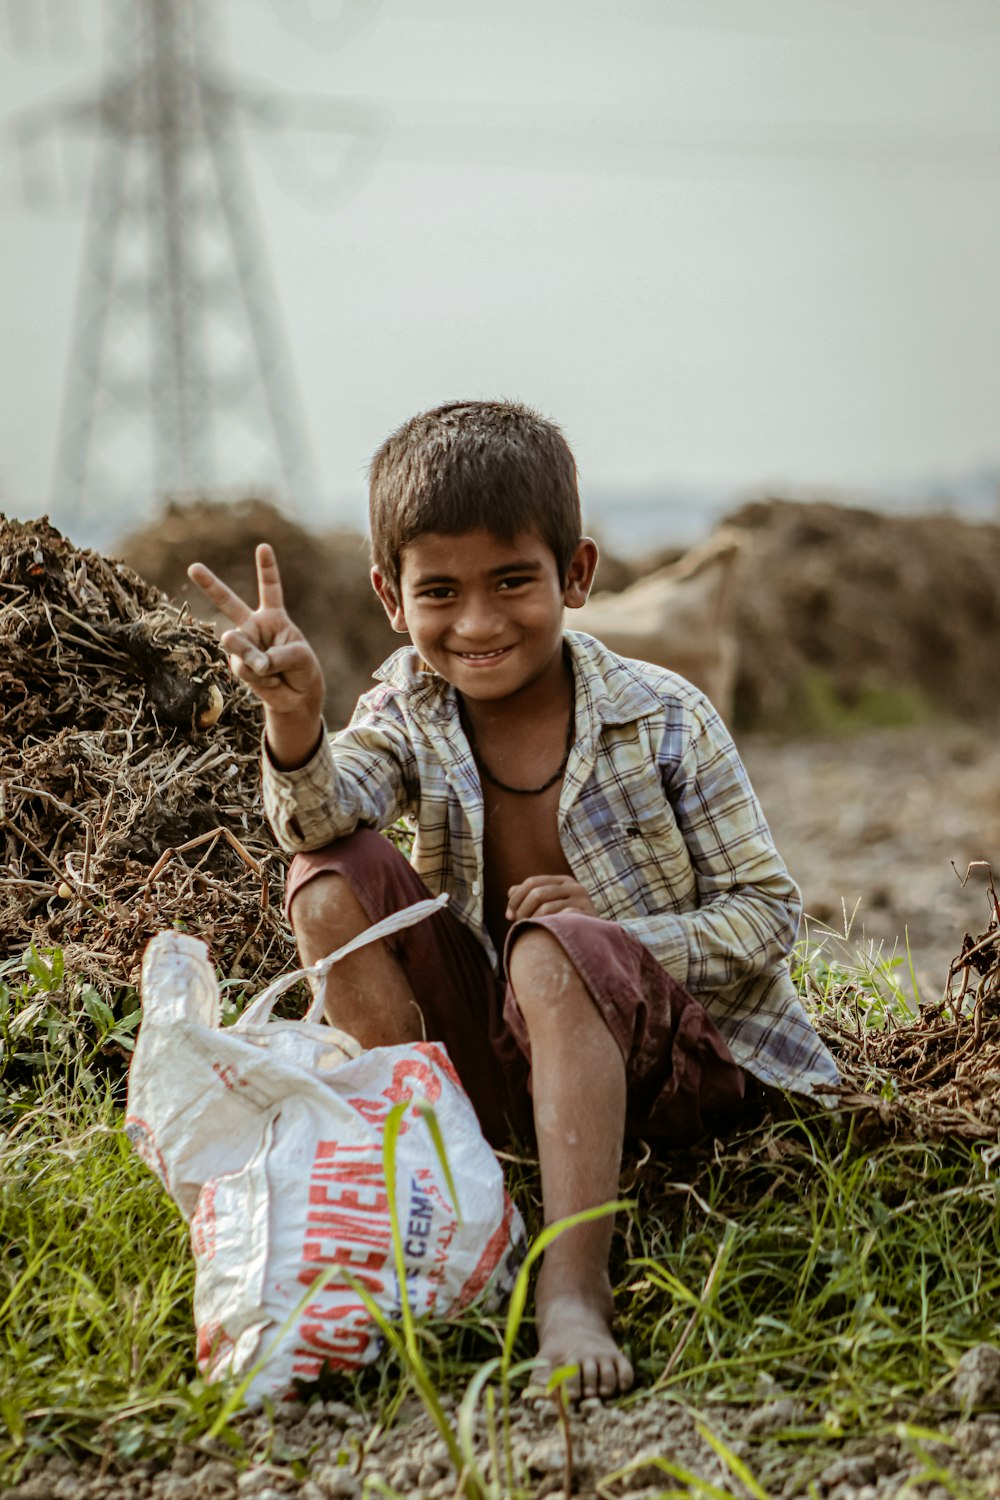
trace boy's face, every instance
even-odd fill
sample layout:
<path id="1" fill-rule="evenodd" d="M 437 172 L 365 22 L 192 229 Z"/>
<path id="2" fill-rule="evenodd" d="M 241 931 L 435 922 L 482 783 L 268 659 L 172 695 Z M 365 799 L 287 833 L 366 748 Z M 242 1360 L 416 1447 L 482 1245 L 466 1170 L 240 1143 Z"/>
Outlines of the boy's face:
<path id="1" fill-rule="evenodd" d="M 407 631 L 424 661 L 468 698 L 494 702 L 508 698 L 562 670 L 563 608 L 578 608 L 586 601 L 597 562 L 597 547 L 588 537 L 580 540 L 563 581 L 549 545 L 533 530 L 520 532 L 508 543 L 484 529 L 458 535 L 424 534 L 402 549 L 399 598 L 376 569 L 371 578 L 395 630 Z"/>

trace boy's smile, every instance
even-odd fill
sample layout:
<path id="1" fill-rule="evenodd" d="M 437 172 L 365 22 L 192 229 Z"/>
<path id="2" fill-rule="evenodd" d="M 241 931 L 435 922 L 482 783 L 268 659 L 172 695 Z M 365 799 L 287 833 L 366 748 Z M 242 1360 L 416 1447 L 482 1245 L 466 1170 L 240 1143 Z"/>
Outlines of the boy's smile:
<path id="1" fill-rule="evenodd" d="M 520 695 L 537 684 L 540 691 L 561 677 L 564 607 L 580 607 L 587 597 L 597 560 L 596 544 L 584 537 L 578 545 L 563 582 L 550 546 L 533 530 L 522 531 L 508 542 L 482 529 L 457 535 L 425 533 L 404 546 L 401 559 L 399 600 L 376 569 L 372 579 L 395 630 L 408 631 L 415 647 L 428 664 L 467 697 L 497 702 Z"/>

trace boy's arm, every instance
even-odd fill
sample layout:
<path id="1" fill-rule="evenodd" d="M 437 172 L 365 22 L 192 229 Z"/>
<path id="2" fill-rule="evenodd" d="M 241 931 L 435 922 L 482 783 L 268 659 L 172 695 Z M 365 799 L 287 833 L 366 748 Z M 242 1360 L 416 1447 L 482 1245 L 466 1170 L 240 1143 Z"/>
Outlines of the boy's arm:
<path id="1" fill-rule="evenodd" d="M 268 543 L 256 548 L 258 603 L 254 609 L 202 563 L 195 563 L 187 571 L 233 625 L 219 638 L 235 675 L 253 691 L 264 707 L 263 772 L 265 807 L 279 844 L 289 852 L 316 848 L 365 824 L 380 829 L 395 820 L 407 802 L 409 745 L 398 713 L 394 724 L 374 713 L 378 692 L 364 696 L 349 729 L 338 735 L 336 767 L 321 715 L 324 687 L 321 666 L 308 641 L 286 613 L 276 556 Z"/>
<path id="2" fill-rule="evenodd" d="M 385 704 L 385 689 L 376 689 L 362 697 L 348 728 L 328 738 L 324 727 L 320 743 L 305 765 L 288 772 L 275 766 L 266 737 L 262 748 L 264 808 L 279 845 L 290 854 L 315 849 L 353 832 L 360 826 L 382 830 L 397 820 L 415 801 L 416 765 L 401 715 L 392 703 Z"/>
<path id="3" fill-rule="evenodd" d="M 321 713 L 324 690 L 322 671 L 314 651 L 285 610 L 280 575 L 274 550 L 263 542 L 255 550 L 259 602 L 254 609 L 205 565 L 197 562 L 189 567 L 188 574 L 233 626 L 221 635 L 220 644 L 228 656 L 231 670 L 260 700 L 264 708 L 266 741 L 277 766 L 288 770 L 305 765 L 318 747 L 322 731 Z"/>
<path id="4" fill-rule="evenodd" d="M 662 766 L 663 784 L 689 852 L 697 887 L 699 906 L 689 913 L 641 916 L 620 923 L 653 951 L 662 965 L 694 995 L 723 991 L 745 979 L 775 968 L 794 944 L 801 912 L 800 894 L 776 850 L 761 809 L 733 742 L 716 714 L 707 704 L 696 716 L 681 759 Z"/>

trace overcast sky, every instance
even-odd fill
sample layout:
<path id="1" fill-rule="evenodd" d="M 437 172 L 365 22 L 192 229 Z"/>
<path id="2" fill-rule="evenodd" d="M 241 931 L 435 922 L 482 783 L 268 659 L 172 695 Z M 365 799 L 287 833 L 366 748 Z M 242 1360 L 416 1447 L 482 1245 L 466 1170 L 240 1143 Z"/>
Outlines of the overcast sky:
<path id="1" fill-rule="evenodd" d="M 502 6 L 477 0 L 233 0 L 219 7 L 226 64 L 234 74 L 280 92 L 375 103 L 386 128 L 380 157 L 350 195 L 335 198 L 308 184 L 311 169 L 329 174 L 335 156 L 312 137 L 247 141 L 259 221 L 312 443 L 320 520 L 357 516 L 367 461 L 383 435 L 413 411 L 456 396 L 518 395 L 562 423 L 577 453 L 584 491 L 652 487 L 862 489 L 1000 465 L 1000 3 L 996 0 L 504 0 Z M 6 150 L 0 177 L 0 507 L 24 516 L 47 505 L 82 235 L 82 192 L 47 215 L 27 212 L 14 191 L 13 152 Z M 101 56 L 98 0 L 0 0 L 6 19 L 0 73 L 2 114 L 93 85 Z M 72 39 L 62 57 L 30 39 L 46 15 Z"/>

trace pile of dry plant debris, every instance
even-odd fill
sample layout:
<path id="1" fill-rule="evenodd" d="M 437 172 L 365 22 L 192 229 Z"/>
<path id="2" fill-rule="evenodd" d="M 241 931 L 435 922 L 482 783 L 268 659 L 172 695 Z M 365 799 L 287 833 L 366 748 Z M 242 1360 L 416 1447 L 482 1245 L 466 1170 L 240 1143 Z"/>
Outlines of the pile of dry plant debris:
<path id="1" fill-rule="evenodd" d="M 255 990 L 292 965 L 293 948 L 280 908 L 285 863 L 263 820 L 258 770 L 260 714 L 252 698 L 231 676 L 210 628 L 165 604 L 164 596 L 124 565 L 73 546 L 45 521 L 22 523 L 0 519 L 0 953 L 14 956 L 29 945 L 63 948 L 67 974 L 92 982 L 104 995 L 136 980 L 142 950 L 150 934 L 176 923 L 208 941 L 219 969 Z M 858 990 L 855 1026 L 845 1022 L 853 998 L 848 984 L 835 1007 L 825 1004 L 818 1024 L 843 1068 L 844 1106 L 874 1131 L 996 1141 L 1000 1135 L 1000 909 L 991 883 L 989 925 L 979 938 L 966 937 L 943 999 L 907 1024 L 865 1025 L 866 997 Z"/>
<path id="2" fill-rule="evenodd" d="M 72 545 L 44 520 L 26 523 L 0 518 L 0 953 L 17 954 L 29 945 L 63 948 L 66 972 L 94 983 L 105 994 L 135 980 L 143 946 L 150 934 L 176 923 L 208 941 L 223 972 L 264 983 L 287 967 L 292 953 L 280 910 L 284 863 L 264 823 L 259 786 L 260 714 L 251 695 L 233 679 L 210 628 L 167 607 L 161 595 L 127 567 Z"/>
<path id="3" fill-rule="evenodd" d="M 945 994 L 939 1002 L 921 1005 L 917 1016 L 905 1023 L 888 1014 L 875 1026 L 865 1020 L 871 998 L 860 988 L 848 983 L 838 998 L 839 1022 L 826 1011 L 818 1026 L 837 1059 L 845 1084 L 841 1106 L 858 1116 L 864 1132 L 911 1135 L 921 1138 L 959 1137 L 971 1141 L 1000 1143 L 1000 905 L 991 872 L 986 886 L 989 908 L 987 928 L 977 936 L 967 933 L 950 968 Z M 853 1002 L 854 1025 L 844 1024 Z"/>

